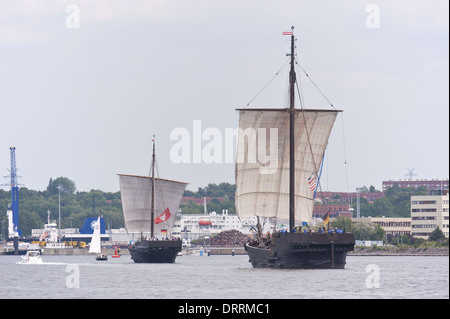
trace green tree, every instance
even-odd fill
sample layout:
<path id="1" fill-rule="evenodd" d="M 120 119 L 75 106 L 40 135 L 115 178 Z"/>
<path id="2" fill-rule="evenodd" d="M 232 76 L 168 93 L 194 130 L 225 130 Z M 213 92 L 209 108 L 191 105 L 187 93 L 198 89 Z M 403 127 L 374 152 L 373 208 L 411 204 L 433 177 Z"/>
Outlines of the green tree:
<path id="1" fill-rule="evenodd" d="M 368 220 L 355 224 L 354 229 L 355 239 L 360 240 L 384 240 L 385 238 L 385 233 L 383 229 L 378 225 Z"/>
<path id="2" fill-rule="evenodd" d="M 51 195 L 58 194 L 58 190 L 60 190 L 62 195 L 63 194 L 65 193 L 74 194 L 76 190 L 76 187 L 75 182 L 65 177 L 59 177 L 54 180 L 53 181 L 50 177 L 48 188 L 47 186 L 47 192 Z"/>
<path id="3" fill-rule="evenodd" d="M 405 188 L 395 185 L 387 189 L 384 193 L 386 197 L 377 199 L 373 203 L 369 203 L 364 197 L 360 197 L 360 209 L 362 218 L 370 216 L 375 217 L 383 216 L 388 217 L 410 217 L 410 198 L 414 195 L 426 195 L 427 191 L 424 187 L 414 188 Z M 362 193 L 370 191 L 374 189 L 372 185 L 370 188 L 364 186 L 357 189 Z M 356 202 L 352 206 L 355 211 L 356 209 Z"/>
<path id="4" fill-rule="evenodd" d="M 331 227 L 345 230 L 346 232 L 350 232 L 352 227 L 352 222 L 350 218 L 349 218 L 338 216 L 331 222 Z"/>
<path id="5" fill-rule="evenodd" d="M 199 187 L 197 192 L 189 191 L 185 191 L 184 196 L 187 197 L 193 197 L 197 198 L 206 197 L 214 197 L 223 198 L 223 200 L 213 199 L 207 204 L 207 208 L 209 212 L 216 211 L 214 212 L 220 213 L 224 210 L 228 210 L 228 214 L 236 214 L 235 203 L 235 196 L 236 186 L 233 184 L 223 182 L 218 185 L 211 183 L 207 186 L 203 188 Z M 199 205 L 192 201 L 186 203 L 182 203 L 181 207 L 183 214 L 203 214 L 204 210 L 203 205 Z"/>
<path id="6" fill-rule="evenodd" d="M 436 227 L 430 235 L 429 238 L 430 241 L 439 241 L 446 238 L 442 231 L 439 227 Z"/>
<path id="7" fill-rule="evenodd" d="M 199 205 L 195 202 L 191 200 L 182 205 L 181 208 L 183 214 L 203 214 L 203 206 L 201 205 Z"/>
<path id="8" fill-rule="evenodd" d="M 375 200 L 372 207 L 373 215 L 371 216 L 378 216 L 393 217 L 394 215 L 394 207 L 390 201 L 386 198 L 380 198 L 376 200 Z"/>
<path id="9" fill-rule="evenodd" d="M 49 185 L 46 191 L 40 191 L 30 190 L 24 187 L 19 189 L 19 228 L 24 236 L 30 236 L 32 229 L 43 228 L 44 223 L 47 223 L 48 210 L 49 211 L 51 220 L 58 220 L 59 202 L 59 196 L 57 187 L 61 185 L 61 204 L 60 208 L 61 212 L 61 227 L 65 228 L 69 227 L 80 228 L 86 217 L 94 217 L 100 214 L 104 216 L 107 223 L 114 228 L 120 228 L 124 226 L 120 192 L 112 193 L 106 193 L 100 190 L 92 190 L 89 192 L 76 192 L 75 183 L 67 178 L 61 177 L 54 180 L 50 178 Z M 11 192 L 0 190 L 0 207 L 4 207 L 0 212 L 0 221 L 3 222 L 3 228 L 7 228 L 6 208 L 11 201 Z"/>
<path id="10" fill-rule="evenodd" d="M 427 191 L 424 187 L 420 187 L 417 189 L 411 188 L 407 188 L 399 187 L 397 184 L 392 187 L 388 188 L 385 192 L 386 197 L 391 203 L 394 208 L 393 212 L 393 216 L 400 217 L 410 217 L 410 200 L 411 196 L 416 195 L 426 195 Z"/>

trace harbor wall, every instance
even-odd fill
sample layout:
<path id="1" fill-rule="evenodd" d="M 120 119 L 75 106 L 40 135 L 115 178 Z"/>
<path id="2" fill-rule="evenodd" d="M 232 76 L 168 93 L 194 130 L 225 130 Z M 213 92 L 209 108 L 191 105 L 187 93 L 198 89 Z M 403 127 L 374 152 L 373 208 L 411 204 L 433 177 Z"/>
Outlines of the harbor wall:
<path id="1" fill-rule="evenodd" d="M 369 248 L 361 247 L 355 247 L 354 251 L 348 253 L 347 256 L 449 256 L 449 247 L 435 248 L 430 248 L 426 249 L 422 248 L 402 247 L 393 246 L 391 247 L 373 247 Z"/>
<path id="2" fill-rule="evenodd" d="M 65 249 L 57 248 L 44 248 L 42 255 L 89 255 L 89 249 L 87 248 L 63 248 Z M 102 252 L 107 254 L 108 256 L 113 255 L 114 255 L 115 251 L 115 249 L 109 248 L 103 248 Z M 128 249 L 126 248 L 121 248 L 120 250 L 120 254 L 123 255 L 128 255 L 130 254 Z"/>
<path id="3" fill-rule="evenodd" d="M 212 255 L 234 255 L 246 255 L 247 253 L 243 247 L 203 247 L 199 246 L 199 247 L 194 246 L 189 248 L 182 248 L 182 255 L 201 255 L 205 256 Z M 89 255 L 89 248 L 43 248 L 42 255 Z M 115 249 L 111 248 L 107 248 L 103 247 L 102 252 L 107 254 L 109 256 L 114 255 Z M 128 248 L 120 248 L 120 255 L 130 255 Z M 4 253 L 0 251 L 0 254 Z"/>
<path id="4" fill-rule="evenodd" d="M 247 253 L 243 247 L 202 247 L 198 247 L 194 246 L 194 247 L 187 248 L 183 248 L 182 250 L 182 254 L 185 255 L 201 255 L 206 256 L 211 255 L 209 256 L 216 255 L 246 255 Z"/>
<path id="5" fill-rule="evenodd" d="M 245 255 L 247 254 L 246 250 L 242 247 L 210 247 L 206 249 L 207 253 L 209 250 L 211 256 L 212 255 L 232 255 L 234 251 L 235 256 L 236 255 Z"/>

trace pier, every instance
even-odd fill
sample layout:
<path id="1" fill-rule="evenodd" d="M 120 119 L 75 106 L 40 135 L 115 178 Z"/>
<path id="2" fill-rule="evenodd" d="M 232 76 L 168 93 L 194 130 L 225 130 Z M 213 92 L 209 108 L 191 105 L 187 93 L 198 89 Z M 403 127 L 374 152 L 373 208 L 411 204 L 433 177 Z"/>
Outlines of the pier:
<path id="1" fill-rule="evenodd" d="M 243 247 L 198 247 L 194 246 L 189 248 L 182 248 L 182 255 L 200 255 L 204 256 L 223 255 L 246 255 L 247 253 Z M 42 255 L 89 255 L 88 248 L 72 248 L 42 248 Z M 115 248 L 103 248 L 102 252 L 107 254 L 109 257 L 115 253 Z M 124 247 L 120 249 L 120 255 L 130 255 L 130 251 Z M 0 252 L 0 254 L 6 254 L 6 250 Z"/>
<path id="2" fill-rule="evenodd" d="M 245 247 L 208 247 L 204 248 L 191 248 L 186 250 L 186 254 L 195 254 L 197 250 L 198 251 L 201 250 L 203 251 L 203 255 L 209 256 L 216 255 L 246 255 L 247 253 L 244 248 Z M 183 249 L 183 254 L 185 254 L 185 252 Z"/>

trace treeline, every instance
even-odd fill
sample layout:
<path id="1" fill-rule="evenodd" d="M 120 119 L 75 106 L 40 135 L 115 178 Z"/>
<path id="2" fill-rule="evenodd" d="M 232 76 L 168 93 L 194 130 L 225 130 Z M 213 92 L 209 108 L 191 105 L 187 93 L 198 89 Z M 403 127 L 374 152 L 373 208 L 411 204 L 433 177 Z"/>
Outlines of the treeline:
<path id="1" fill-rule="evenodd" d="M 360 217 L 367 217 L 369 216 L 374 217 L 411 217 L 410 208 L 410 202 L 411 196 L 425 195 L 429 194 L 428 190 L 424 187 L 414 188 L 405 188 L 395 185 L 387 189 L 384 193 L 386 197 L 377 199 L 373 203 L 369 203 L 368 200 L 363 197 L 364 193 L 362 190 L 367 189 L 367 187 L 359 188 L 361 194 L 360 201 Z M 356 218 L 356 202 L 353 202 L 354 214 Z M 374 190 L 373 185 L 368 189 Z"/>
<path id="2" fill-rule="evenodd" d="M 371 203 L 364 197 L 364 193 L 370 193 L 381 192 L 372 185 L 368 187 L 364 186 L 357 189 L 361 193 L 360 202 L 360 217 L 379 217 L 383 216 L 388 217 L 410 217 L 410 202 L 411 196 L 428 194 L 428 190 L 424 187 L 414 188 L 403 188 L 396 185 L 384 192 L 385 197 L 380 198 Z M 209 212 L 213 211 L 220 212 L 224 209 L 228 209 L 229 213 L 236 213 L 234 201 L 236 188 L 235 184 L 223 183 L 218 184 L 210 184 L 204 188 L 198 188 L 198 192 L 189 191 L 185 191 L 184 196 L 197 198 L 208 197 L 222 197 L 225 199 L 221 204 L 218 199 L 213 199 L 206 205 Z M 204 210 L 203 205 L 199 205 L 193 201 L 182 203 L 182 209 L 183 213 L 196 214 L 202 214 Z M 332 199 L 332 203 L 346 203 L 346 201 L 338 196 Z M 354 212 L 356 218 L 356 199 L 352 204 Z"/>
<path id="3" fill-rule="evenodd" d="M 125 227 L 120 199 L 120 192 L 109 193 L 98 190 L 92 190 L 88 192 L 81 192 L 76 190 L 75 182 L 64 177 L 49 180 L 48 188 L 44 191 L 36 191 L 21 187 L 19 193 L 19 227 L 23 235 L 31 235 L 31 228 L 43 228 L 47 220 L 47 212 L 50 211 L 52 220 L 58 220 L 58 200 L 60 194 L 61 202 L 61 228 L 71 227 L 80 228 L 86 217 L 104 216 L 107 224 L 112 228 L 118 228 Z M 429 192 L 423 187 L 417 189 L 394 186 L 384 192 L 385 196 L 370 203 L 362 195 L 360 199 L 360 212 L 362 217 L 372 216 L 399 217 L 410 217 L 410 198 L 414 195 L 425 195 Z M 235 203 L 235 197 L 236 185 L 228 183 L 210 184 L 203 188 L 198 188 L 197 192 L 186 190 L 183 196 L 197 198 L 214 197 L 207 205 L 208 213 L 213 211 L 220 213 L 224 210 L 228 210 L 229 214 L 236 214 Z M 11 201 L 11 191 L 0 190 L 0 222 L 2 222 L 2 235 L 7 231 L 8 223 L 6 213 L 7 208 Z M 204 207 L 193 201 L 182 201 L 180 208 L 184 214 L 204 214 Z M 368 188 L 364 186 L 358 189 L 360 193 L 377 191 L 372 185 Z M 353 202 L 353 207 L 356 215 L 356 202 Z"/>
<path id="4" fill-rule="evenodd" d="M 352 222 L 349 218 L 341 217 L 337 217 L 330 222 L 330 227 L 331 229 L 335 228 L 347 230 L 351 229 L 354 234 L 356 240 L 363 240 L 382 241 L 386 244 L 399 245 L 397 244 L 413 245 L 417 248 L 421 245 L 428 243 L 433 242 L 438 246 L 444 246 L 448 247 L 449 243 L 449 239 L 445 237 L 445 236 L 441 229 L 438 227 L 432 232 L 428 240 L 414 237 L 410 234 L 395 236 L 386 233 L 380 225 L 374 223 L 369 220 L 364 220 L 354 224 Z"/>
<path id="5" fill-rule="evenodd" d="M 199 187 L 197 192 L 186 190 L 183 197 L 192 197 L 196 198 L 211 197 L 216 197 L 211 200 L 207 205 L 207 211 L 220 213 L 224 210 L 228 210 L 228 214 L 236 214 L 235 203 L 235 195 L 236 187 L 234 184 L 226 183 L 220 183 L 219 185 L 215 184 L 210 184 L 203 188 Z M 182 202 L 180 207 L 183 214 L 204 214 L 204 206 L 198 204 L 191 200 L 187 202 Z M 223 198 L 223 201 L 221 201 L 217 198 Z"/>
<path id="6" fill-rule="evenodd" d="M 45 191 L 39 191 L 31 190 L 22 186 L 19 191 L 19 228 L 23 236 L 30 236 L 32 229 L 42 229 L 47 221 L 48 211 L 50 211 L 50 218 L 58 222 L 59 198 L 61 202 L 60 206 L 61 214 L 61 228 L 81 228 L 86 217 L 94 217 L 100 215 L 104 217 L 107 224 L 112 228 L 118 228 L 125 227 L 122 209 L 120 192 L 110 193 L 99 190 L 93 190 L 89 192 L 77 191 L 75 182 L 65 177 L 59 177 L 55 179 L 50 178 L 49 183 Z M 207 205 L 208 212 L 215 211 L 219 213 L 226 209 L 231 214 L 235 214 L 234 198 L 236 186 L 228 183 L 222 183 L 218 185 L 211 184 L 194 192 L 187 190 L 184 195 L 197 198 L 210 197 L 219 197 L 225 200 L 212 199 Z M 6 212 L 11 200 L 11 191 L 0 190 L 0 217 L 2 238 L 6 238 L 8 223 Z M 188 214 L 203 214 L 204 210 L 203 205 L 199 205 L 192 200 L 181 205 L 182 212 Z"/>
<path id="7" fill-rule="evenodd" d="M 51 220 L 58 221 L 59 209 L 59 196 L 61 204 L 60 206 L 61 214 L 61 228 L 80 228 L 86 217 L 94 217 L 102 214 L 107 224 L 112 228 L 117 228 L 124 227 L 122 208 L 120 200 L 120 192 L 112 193 L 108 193 L 98 190 L 92 190 L 89 192 L 82 192 L 76 191 L 75 183 L 70 179 L 63 177 L 59 177 L 55 179 L 50 179 L 48 187 L 45 191 L 34 191 L 22 186 L 19 191 L 19 228 L 23 236 L 27 236 L 31 235 L 31 230 L 42 228 L 47 221 L 48 211 L 50 211 Z M 6 236 L 8 223 L 6 213 L 8 205 L 11 203 L 11 191 L 0 190 L 0 221 L 2 224 L 2 234 Z"/>

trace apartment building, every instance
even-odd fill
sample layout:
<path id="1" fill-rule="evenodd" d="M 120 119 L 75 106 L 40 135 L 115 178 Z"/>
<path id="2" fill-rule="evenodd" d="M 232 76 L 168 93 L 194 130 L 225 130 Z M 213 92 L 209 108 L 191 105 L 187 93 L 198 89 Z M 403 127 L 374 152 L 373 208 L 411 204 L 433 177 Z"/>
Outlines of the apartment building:
<path id="1" fill-rule="evenodd" d="M 442 195 L 416 196 L 411 196 L 411 232 L 412 236 L 420 238 L 428 239 L 431 233 L 438 227 L 439 227 L 447 238 L 449 237 L 449 198 L 448 191 L 444 191 Z"/>
<path id="2" fill-rule="evenodd" d="M 394 237 L 411 234 L 411 218 L 389 217 L 363 217 L 361 218 L 353 218 L 352 221 L 354 224 L 369 221 L 379 226 L 385 231 L 386 235 L 390 235 Z"/>
<path id="3" fill-rule="evenodd" d="M 445 179 L 430 179 L 410 180 L 412 179 L 404 180 L 396 180 L 382 181 L 382 190 L 384 193 L 387 189 L 396 185 L 399 187 L 417 188 L 422 187 L 426 188 L 428 191 L 437 190 L 449 190 L 449 178 Z"/>

